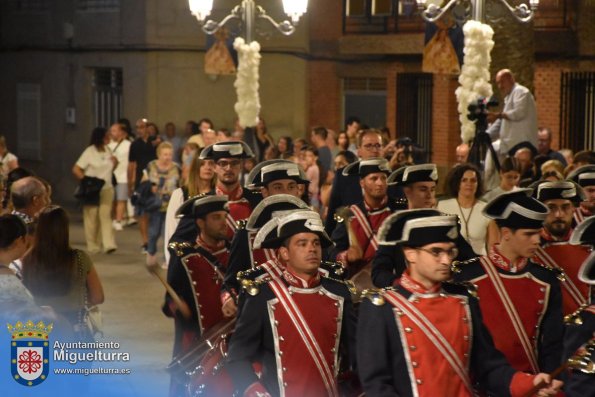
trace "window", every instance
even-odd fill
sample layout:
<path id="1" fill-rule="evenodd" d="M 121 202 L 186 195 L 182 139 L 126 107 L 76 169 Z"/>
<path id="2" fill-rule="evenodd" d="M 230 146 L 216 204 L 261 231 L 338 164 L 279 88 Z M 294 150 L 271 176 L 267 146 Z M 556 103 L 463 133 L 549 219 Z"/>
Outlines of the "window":
<path id="1" fill-rule="evenodd" d="M 560 144 L 560 148 L 569 148 L 576 152 L 582 150 L 595 150 L 595 118 L 595 72 L 572 72 L 562 73 L 560 131 L 561 135 Z"/>
<path id="2" fill-rule="evenodd" d="M 426 154 L 430 153 L 431 147 L 432 119 L 432 97 L 433 75 L 424 73 L 399 73 L 397 76 L 397 85 L 396 128 L 397 136 L 402 137 L 409 137 L 419 146 L 425 150 Z M 424 161 L 430 161 L 427 157 Z"/>
<path id="3" fill-rule="evenodd" d="M 99 126 L 108 127 L 120 118 L 122 113 L 122 96 L 123 74 L 122 69 L 118 68 L 97 68 L 93 70 L 93 78 L 92 82 L 93 92 L 94 120 L 94 126 Z"/>
<path id="4" fill-rule="evenodd" d="M 344 100 L 344 120 L 349 117 L 354 116 L 358 117 L 365 124 L 373 128 L 381 128 L 386 126 L 386 79 L 380 78 L 346 78 L 343 80 Z"/>
<path id="5" fill-rule="evenodd" d="M 77 10 L 82 11 L 89 11 L 93 12 L 102 11 L 118 11 L 120 7 L 120 0 L 77 0 Z"/>
<path id="6" fill-rule="evenodd" d="M 38 84 L 31 84 L 23 83 L 17 85 L 17 143 L 19 158 L 38 161 L 42 159 L 41 156 L 41 86 Z"/>
<path id="7" fill-rule="evenodd" d="M 12 10 L 16 12 L 31 13 L 42 13 L 48 11 L 48 0 L 11 0 L 9 3 Z"/>
<path id="8" fill-rule="evenodd" d="M 346 34 L 381 34 L 403 32 L 423 32 L 424 22 L 417 14 L 416 0 L 344 0 L 343 31 Z"/>

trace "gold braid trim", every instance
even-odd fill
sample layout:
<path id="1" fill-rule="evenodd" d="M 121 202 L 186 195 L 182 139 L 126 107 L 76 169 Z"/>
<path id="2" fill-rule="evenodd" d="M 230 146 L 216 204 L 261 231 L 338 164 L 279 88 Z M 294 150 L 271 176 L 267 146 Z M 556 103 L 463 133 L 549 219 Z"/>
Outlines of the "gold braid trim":
<path id="1" fill-rule="evenodd" d="M 181 257 L 185 254 L 184 250 L 193 247 L 193 244 L 188 242 L 173 242 L 168 245 L 168 249 L 169 248 L 175 251 L 176 256 Z"/>
<path id="2" fill-rule="evenodd" d="M 569 314 L 564 317 L 564 323 L 568 325 L 577 325 L 579 326 L 583 324 L 583 322 L 582 318 L 580 314 L 590 305 L 587 304 L 582 304 L 577 310 L 572 313 Z"/>
<path id="3" fill-rule="evenodd" d="M 477 262 L 480 260 L 480 257 L 476 257 L 463 261 L 456 261 L 456 260 L 451 263 L 451 270 L 452 272 L 457 274 L 461 272 L 463 266 Z"/>

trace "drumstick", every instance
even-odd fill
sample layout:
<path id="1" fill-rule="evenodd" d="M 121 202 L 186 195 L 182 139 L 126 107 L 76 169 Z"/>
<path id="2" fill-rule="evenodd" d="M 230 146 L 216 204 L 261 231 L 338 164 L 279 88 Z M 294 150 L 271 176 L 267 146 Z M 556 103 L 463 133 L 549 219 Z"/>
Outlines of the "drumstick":
<path id="1" fill-rule="evenodd" d="M 523 397 L 530 397 L 535 395 L 539 390 L 548 385 L 544 382 L 540 382 L 540 383 L 534 386 L 530 391 L 526 393 Z M 552 381 L 565 370 L 568 366 L 568 361 L 557 368 L 552 372 L 549 374 L 552 380 Z"/>
<path id="2" fill-rule="evenodd" d="M 163 277 L 161 274 L 158 263 L 153 265 L 146 265 L 148 271 L 156 276 L 161 282 L 184 318 L 187 319 L 191 318 L 192 314 L 189 307 L 180 297 Z"/>

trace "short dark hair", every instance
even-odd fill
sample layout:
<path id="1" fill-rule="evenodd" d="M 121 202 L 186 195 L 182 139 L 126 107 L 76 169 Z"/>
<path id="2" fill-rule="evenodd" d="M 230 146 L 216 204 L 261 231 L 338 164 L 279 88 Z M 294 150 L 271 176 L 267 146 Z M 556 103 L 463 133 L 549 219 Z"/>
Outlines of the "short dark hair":
<path id="1" fill-rule="evenodd" d="M 361 124 L 361 120 L 358 117 L 354 116 L 349 116 L 346 120 L 346 121 L 345 125 L 347 126 L 353 124 L 354 122 L 358 122 L 356 123 Z"/>
<path id="2" fill-rule="evenodd" d="M 508 156 L 502 162 L 500 171 L 501 173 L 505 173 L 513 171 L 515 171 L 519 173 L 522 173 L 522 169 L 520 164 L 516 158 Z"/>
<path id="3" fill-rule="evenodd" d="M 357 159 L 356 155 L 352 152 L 348 150 L 344 151 L 339 151 L 335 157 L 342 156 L 346 159 L 346 161 L 350 164 L 356 161 L 357 161 Z"/>
<path id="4" fill-rule="evenodd" d="M 475 172 L 477 179 L 478 185 L 475 193 L 475 197 L 478 198 L 483 195 L 483 191 L 482 180 L 481 175 L 478 169 L 475 165 L 468 163 L 464 163 L 458 165 L 451 169 L 446 179 L 446 185 L 450 196 L 456 198 L 458 194 L 460 188 L 460 184 L 463 177 L 464 173 L 470 170 Z"/>
<path id="5" fill-rule="evenodd" d="M 576 163 L 582 162 L 590 164 L 595 164 L 595 152 L 593 151 L 588 150 L 584 150 L 576 153 L 573 158 L 573 162 Z"/>
<path id="6" fill-rule="evenodd" d="M 376 129 L 362 129 L 357 133 L 356 140 L 356 145 L 359 149 L 360 148 L 364 137 L 367 135 L 372 134 L 376 134 L 380 139 L 381 145 L 383 142 L 383 137 L 381 131 Z"/>
<path id="7" fill-rule="evenodd" d="M 323 139 L 326 140 L 328 135 L 328 132 L 326 128 L 322 126 L 317 126 L 312 129 L 312 133 L 315 135 L 319 136 Z"/>
<path id="8" fill-rule="evenodd" d="M 0 249 L 5 249 L 12 245 L 17 238 L 24 236 L 27 234 L 26 226 L 23 220 L 19 216 L 12 214 L 8 214 L 0 216 Z"/>
<path id="9" fill-rule="evenodd" d="M 104 139 L 107 132 L 107 129 L 103 127 L 95 127 L 92 131 L 91 137 L 90 140 L 90 145 L 92 145 L 98 148 L 102 147 L 104 144 Z"/>

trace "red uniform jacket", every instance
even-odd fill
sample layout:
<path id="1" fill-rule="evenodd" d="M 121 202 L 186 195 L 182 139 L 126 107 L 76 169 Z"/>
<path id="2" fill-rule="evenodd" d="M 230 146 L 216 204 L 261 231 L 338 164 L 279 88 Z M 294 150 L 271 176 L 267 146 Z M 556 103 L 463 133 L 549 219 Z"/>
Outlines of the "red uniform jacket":
<path id="1" fill-rule="evenodd" d="M 479 260 L 462 266 L 461 272 L 455 276 L 457 280 L 469 281 L 477 286 L 479 301 L 485 324 L 492 334 L 496 348 L 502 352 L 515 369 L 526 372 L 550 372 L 559 366 L 563 332 L 562 301 L 559 282 L 553 272 L 524 258 L 513 264 L 500 254 L 496 244 L 487 255 Z"/>

